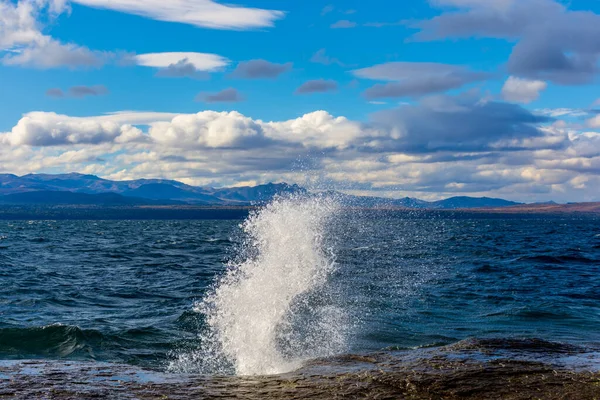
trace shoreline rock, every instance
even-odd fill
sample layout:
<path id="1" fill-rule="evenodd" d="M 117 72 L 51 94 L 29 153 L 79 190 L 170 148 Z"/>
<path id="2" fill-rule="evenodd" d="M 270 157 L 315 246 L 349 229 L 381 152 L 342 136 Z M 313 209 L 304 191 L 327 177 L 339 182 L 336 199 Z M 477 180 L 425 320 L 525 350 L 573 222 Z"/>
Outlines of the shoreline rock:
<path id="1" fill-rule="evenodd" d="M 325 361 L 317 361 L 296 372 L 274 376 L 230 377 L 166 374 L 125 365 L 102 363 L 40 360 L 5 362 L 0 363 L 0 399 L 96 399 L 100 398 L 121 399 L 168 399 L 172 400 L 195 399 L 352 399 L 356 398 L 379 399 L 510 399 L 514 400 L 529 399 L 567 399 L 590 400 L 600 398 L 600 373 L 596 371 L 574 371 L 539 362 L 507 359 L 483 361 L 449 355 L 439 355 L 407 361 L 391 356 L 387 352 L 369 356 L 340 356 L 332 367 Z"/>

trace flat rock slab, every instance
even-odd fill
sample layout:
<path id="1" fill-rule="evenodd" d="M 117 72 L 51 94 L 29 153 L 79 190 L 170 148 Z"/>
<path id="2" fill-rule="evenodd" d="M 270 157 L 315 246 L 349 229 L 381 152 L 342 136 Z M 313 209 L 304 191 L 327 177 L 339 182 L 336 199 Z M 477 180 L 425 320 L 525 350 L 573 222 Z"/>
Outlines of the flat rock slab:
<path id="1" fill-rule="evenodd" d="M 341 356 L 334 365 L 316 362 L 297 372 L 277 376 L 227 377 L 165 374 L 124 365 L 88 362 L 50 361 L 17 361 L 0 363 L 0 399 L 171 399 L 359 399 L 516 399 L 572 399 L 585 400 L 600 399 L 600 373 L 591 371 L 577 371 L 558 368 L 549 364 L 529 361 L 498 359 L 482 362 L 474 359 L 439 356 L 424 359 L 400 360 L 385 353 L 371 356 Z M 353 365 L 347 372 L 343 372 L 343 365 Z"/>

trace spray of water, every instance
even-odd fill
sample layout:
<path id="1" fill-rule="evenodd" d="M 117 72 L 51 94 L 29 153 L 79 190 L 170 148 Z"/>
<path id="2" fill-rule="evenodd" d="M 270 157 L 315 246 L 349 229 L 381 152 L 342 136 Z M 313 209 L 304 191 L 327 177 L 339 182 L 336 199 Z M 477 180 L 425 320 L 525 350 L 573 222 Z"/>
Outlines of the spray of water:
<path id="1" fill-rule="evenodd" d="M 245 241 L 239 261 L 230 264 L 226 274 L 218 280 L 214 288 L 195 308 L 204 318 L 206 330 L 201 334 L 202 347 L 200 351 L 180 355 L 172 365 L 172 369 L 189 370 L 192 364 L 203 372 L 218 373 L 233 372 L 239 375 L 275 374 L 294 370 L 308 359 L 327 356 L 343 351 L 345 346 L 345 316 L 341 309 L 334 306 L 326 294 L 327 279 L 336 267 L 333 250 L 328 247 L 326 232 L 340 208 L 335 200 L 323 197 L 297 196 L 276 199 L 268 205 L 251 215 L 242 225 Z"/>

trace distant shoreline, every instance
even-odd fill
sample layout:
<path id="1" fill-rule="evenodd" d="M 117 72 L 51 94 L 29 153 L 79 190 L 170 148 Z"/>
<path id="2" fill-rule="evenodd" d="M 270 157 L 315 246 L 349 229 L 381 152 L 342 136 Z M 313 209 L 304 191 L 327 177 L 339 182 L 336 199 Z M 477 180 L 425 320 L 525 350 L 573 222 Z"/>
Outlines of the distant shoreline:
<path id="1" fill-rule="evenodd" d="M 107 206 L 95 205 L 0 205 L 0 220 L 174 220 L 243 219 L 247 217 L 250 212 L 260 206 L 235 206 L 219 205 L 215 206 L 175 205 Z M 503 215 L 600 215 L 600 202 L 594 203 L 581 203 L 561 205 L 524 205 L 494 208 L 444 209 L 427 209 L 392 207 L 349 207 L 348 209 L 362 210 L 368 212 L 405 212 L 410 216 L 419 217 L 436 215 L 441 217 L 450 216 L 462 216 L 469 215 L 482 217 L 488 215 L 497 217 Z"/>

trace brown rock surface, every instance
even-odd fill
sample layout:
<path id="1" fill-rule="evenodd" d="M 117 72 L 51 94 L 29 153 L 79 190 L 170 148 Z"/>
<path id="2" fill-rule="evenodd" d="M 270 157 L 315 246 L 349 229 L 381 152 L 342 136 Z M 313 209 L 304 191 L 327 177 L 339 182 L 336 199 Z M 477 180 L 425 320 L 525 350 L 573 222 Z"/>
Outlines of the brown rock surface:
<path id="1" fill-rule="evenodd" d="M 319 371 L 319 363 L 294 373 L 276 376 L 252 377 L 218 377 L 169 375 L 137 369 L 130 366 L 83 362 L 24 361 L 0 364 L 0 399 L 169 399 L 383 399 L 470 399 L 474 400 L 495 399 L 568 399 L 587 400 L 600 399 L 600 374 L 596 372 L 573 371 L 558 369 L 547 364 L 514 360 L 497 360 L 484 362 L 441 356 L 401 363 L 396 359 L 382 354 L 371 356 L 349 356 L 339 362 L 356 364 L 348 373 Z"/>

